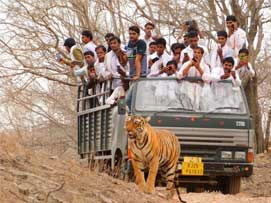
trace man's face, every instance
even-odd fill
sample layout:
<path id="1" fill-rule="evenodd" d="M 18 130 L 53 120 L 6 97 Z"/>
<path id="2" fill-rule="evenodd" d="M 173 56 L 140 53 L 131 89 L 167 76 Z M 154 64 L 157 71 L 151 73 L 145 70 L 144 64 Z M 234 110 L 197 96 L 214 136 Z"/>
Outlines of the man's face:
<path id="1" fill-rule="evenodd" d="M 173 53 L 175 57 L 176 56 L 178 56 L 176 55 L 180 56 L 182 49 L 180 48 L 176 48 L 178 49 L 175 49 Z"/>
<path id="2" fill-rule="evenodd" d="M 115 40 L 111 40 L 109 43 L 110 47 L 113 51 L 116 51 L 120 49 L 120 44 L 117 40 L 113 39 Z"/>
<path id="3" fill-rule="evenodd" d="M 223 66 L 224 72 L 225 73 L 230 73 L 232 68 L 233 68 L 233 67 L 232 63 L 228 62 L 224 62 Z"/>
<path id="4" fill-rule="evenodd" d="M 226 27 L 229 29 L 233 29 L 234 26 L 234 22 L 232 21 L 226 21 Z"/>
<path id="5" fill-rule="evenodd" d="M 129 31 L 129 38 L 132 42 L 136 42 L 139 38 L 139 34 L 137 32 L 130 30 Z"/>
<path id="6" fill-rule="evenodd" d="M 157 50 L 157 45 L 153 45 L 155 44 L 149 46 L 149 53 L 152 54 Z"/>
<path id="7" fill-rule="evenodd" d="M 85 55 L 84 58 L 85 56 L 85 60 L 88 65 L 91 65 L 95 63 L 95 58 L 91 55 Z"/>
<path id="8" fill-rule="evenodd" d="M 156 51 L 158 56 L 160 56 L 164 53 L 165 47 L 164 45 L 158 44 L 157 47 Z"/>
<path id="9" fill-rule="evenodd" d="M 81 35 L 81 39 L 84 44 L 87 44 L 90 40 L 91 39 L 84 35 Z"/>
<path id="10" fill-rule="evenodd" d="M 103 52 L 105 51 L 101 48 L 98 48 L 96 51 L 97 56 L 99 60 L 99 61 L 103 61 L 105 57 L 106 52 Z"/>
<path id="11" fill-rule="evenodd" d="M 189 41 L 189 37 L 188 36 L 184 36 L 183 39 L 185 45 L 188 46 L 190 42 Z"/>
<path id="12" fill-rule="evenodd" d="M 151 36 L 152 33 L 151 33 L 154 28 L 152 27 L 154 26 L 148 25 L 147 25 L 144 30 L 145 31 L 145 35 L 148 37 L 152 37 Z"/>
<path id="13" fill-rule="evenodd" d="M 194 48 L 198 46 L 198 37 L 192 37 L 194 38 L 189 38 L 190 47 L 193 49 Z"/>
<path id="14" fill-rule="evenodd" d="M 168 76 L 172 75 L 176 73 L 177 67 L 173 64 L 171 64 L 167 66 L 167 71 L 166 72 Z"/>
<path id="15" fill-rule="evenodd" d="M 70 53 L 70 48 L 68 46 L 64 46 L 67 52 Z"/>
<path id="16" fill-rule="evenodd" d="M 194 57 L 200 61 L 203 55 L 201 50 L 197 48 L 198 49 L 194 49 Z"/>
<path id="17" fill-rule="evenodd" d="M 217 40 L 218 38 L 218 43 L 222 46 L 224 46 L 227 40 L 227 38 L 223 36 L 218 36 Z"/>

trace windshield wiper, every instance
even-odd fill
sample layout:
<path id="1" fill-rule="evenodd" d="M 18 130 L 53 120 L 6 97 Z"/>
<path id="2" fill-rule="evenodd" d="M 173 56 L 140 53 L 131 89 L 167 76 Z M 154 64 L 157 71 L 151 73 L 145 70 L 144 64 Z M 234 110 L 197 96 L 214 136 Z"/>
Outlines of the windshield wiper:
<path id="1" fill-rule="evenodd" d="M 189 111 L 194 111 L 192 112 L 196 111 L 194 109 L 190 109 L 182 107 L 170 107 L 166 109 L 169 110 L 176 110 Z"/>
<path id="2" fill-rule="evenodd" d="M 240 108 L 238 107 L 218 107 L 208 112 L 205 113 L 208 114 L 215 112 L 217 110 L 226 110 L 224 109 L 233 110 L 240 110 Z"/>

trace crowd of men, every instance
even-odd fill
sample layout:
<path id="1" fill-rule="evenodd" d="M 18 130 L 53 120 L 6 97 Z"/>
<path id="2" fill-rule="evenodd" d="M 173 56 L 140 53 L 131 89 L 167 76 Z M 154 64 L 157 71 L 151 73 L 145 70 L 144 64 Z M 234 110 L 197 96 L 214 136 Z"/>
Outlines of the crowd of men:
<path id="1" fill-rule="evenodd" d="M 107 33 L 105 36 L 106 45 L 96 45 L 93 41 L 93 36 L 91 31 L 85 29 L 81 34 L 81 38 L 84 45 L 82 49 L 72 37 L 65 40 L 64 45 L 70 56 L 69 59 L 63 58 L 58 58 L 59 62 L 69 65 L 76 76 L 80 77 L 85 85 L 85 95 L 88 95 L 88 89 L 94 85 L 108 80 L 112 80 L 112 94 L 108 101 L 111 105 L 120 96 L 126 95 L 128 106 L 130 101 L 134 82 L 142 77 L 174 77 L 181 79 L 188 76 L 193 77 L 199 77 L 206 83 L 221 80 L 231 80 L 235 86 L 239 86 L 255 76 L 255 72 L 249 61 L 249 57 L 248 44 L 245 31 L 238 27 L 236 16 L 230 15 L 226 17 L 226 30 L 217 31 L 217 44 L 214 49 L 209 51 L 205 45 L 206 41 L 202 33 L 199 29 L 195 20 L 187 21 L 182 25 L 185 32 L 181 42 L 177 42 L 170 45 L 170 53 L 167 49 L 167 42 L 163 37 L 159 37 L 155 32 L 155 25 L 150 22 L 146 23 L 144 27 L 145 34 L 143 39 L 140 39 L 140 29 L 137 25 L 129 27 L 129 41 L 127 45 L 123 45 L 119 37 L 112 33 Z M 129 80 L 124 79 L 129 77 Z"/>

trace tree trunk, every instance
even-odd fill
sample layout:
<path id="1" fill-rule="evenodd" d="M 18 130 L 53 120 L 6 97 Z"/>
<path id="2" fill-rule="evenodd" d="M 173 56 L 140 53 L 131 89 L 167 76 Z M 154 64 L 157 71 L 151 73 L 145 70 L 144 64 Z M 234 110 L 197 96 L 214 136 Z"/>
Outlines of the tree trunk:
<path id="1" fill-rule="evenodd" d="M 270 131 L 271 119 L 271 108 L 268 113 L 268 117 L 266 125 L 265 140 L 265 150 L 269 151 L 268 150 L 269 144 Z"/>
<path id="2" fill-rule="evenodd" d="M 263 153 L 264 151 L 264 140 L 262 126 L 261 120 L 262 120 L 261 114 L 261 110 L 260 106 L 258 102 L 258 97 L 257 80 L 257 76 L 256 76 L 251 80 L 249 81 L 245 88 L 245 92 L 246 94 L 249 107 L 251 115 L 252 115 L 255 129 L 255 152 L 258 153 Z"/>

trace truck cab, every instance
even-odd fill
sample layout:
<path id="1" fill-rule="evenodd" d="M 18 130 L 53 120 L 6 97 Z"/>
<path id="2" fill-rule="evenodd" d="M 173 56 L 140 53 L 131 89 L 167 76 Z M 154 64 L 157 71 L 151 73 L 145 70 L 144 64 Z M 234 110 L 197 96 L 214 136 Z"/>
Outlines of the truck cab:
<path id="1" fill-rule="evenodd" d="M 132 94 L 132 103 L 130 109 L 131 114 L 151 117 L 150 123 L 154 128 L 161 129 L 166 129 L 174 132 L 178 138 L 181 148 L 177 173 L 179 185 L 188 188 L 189 191 L 194 191 L 199 188 L 220 190 L 225 193 L 234 194 L 240 192 L 241 177 L 246 177 L 251 175 L 253 170 L 253 157 L 254 135 L 253 123 L 249 111 L 246 98 L 242 87 L 236 87 L 229 81 L 222 81 L 209 83 L 205 83 L 201 80 L 197 78 L 187 78 L 183 80 L 177 80 L 174 78 L 144 78 L 136 82 L 133 87 Z M 108 157 L 112 160 L 111 164 L 114 168 L 116 155 L 121 156 L 122 160 L 127 160 L 127 137 L 123 129 L 125 118 L 125 111 L 126 107 L 123 99 L 118 101 L 118 105 L 114 106 L 102 105 L 91 111 L 93 113 L 104 115 L 104 113 L 96 113 L 105 108 L 111 112 L 111 117 L 105 117 L 103 121 L 96 120 L 89 124 L 92 129 L 100 129 L 95 122 L 102 123 L 108 122 L 112 124 L 103 127 L 110 131 L 108 135 L 107 151 Z M 87 152 L 94 154 L 94 158 L 101 158 L 100 145 L 102 137 L 97 143 L 97 136 L 89 139 L 90 145 L 99 145 Z M 82 143 L 80 129 L 79 128 L 78 140 Z M 79 118 L 79 125 L 84 126 Z"/>

